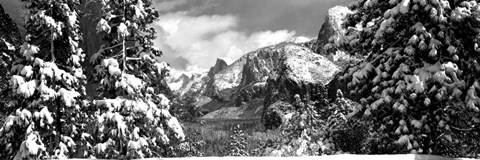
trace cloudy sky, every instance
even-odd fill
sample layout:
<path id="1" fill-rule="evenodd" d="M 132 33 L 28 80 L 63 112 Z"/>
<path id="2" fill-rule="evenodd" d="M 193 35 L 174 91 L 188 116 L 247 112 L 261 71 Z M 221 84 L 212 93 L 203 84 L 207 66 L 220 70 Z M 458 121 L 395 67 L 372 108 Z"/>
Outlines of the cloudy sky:
<path id="1" fill-rule="evenodd" d="M 328 8 L 338 5 L 345 5 L 354 0 L 155 0 L 155 7 L 161 12 L 160 20 L 154 24 L 159 34 L 155 44 L 164 51 L 164 55 L 163 60 L 169 62 L 173 67 L 181 70 L 191 66 L 197 65 L 202 68 L 208 68 L 214 65 L 217 57 L 224 58 L 236 59 L 248 52 L 258 48 L 274 44 L 300 36 L 312 38 L 316 37 L 325 17 Z"/>
<path id="2" fill-rule="evenodd" d="M 160 11 L 161 15 L 158 21 L 151 25 L 158 31 L 157 39 L 154 44 L 163 51 L 164 55 L 161 59 L 171 64 L 175 68 L 179 70 L 184 70 L 189 66 L 196 66 L 206 69 L 214 65 L 216 58 L 229 58 L 234 60 L 249 52 L 258 48 L 274 44 L 294 38 L 299 36 L 311 38 L 316 38 L 319 30 L 324 20 L 328 9 L 337 5 L 345 5 L 354 0 L 153 0 L 155 8 Z M 21 11 L 17 6 L 21 3 L 17 0 L 0 0 L 7 13 L 12 14 L 19 15 Z"/>

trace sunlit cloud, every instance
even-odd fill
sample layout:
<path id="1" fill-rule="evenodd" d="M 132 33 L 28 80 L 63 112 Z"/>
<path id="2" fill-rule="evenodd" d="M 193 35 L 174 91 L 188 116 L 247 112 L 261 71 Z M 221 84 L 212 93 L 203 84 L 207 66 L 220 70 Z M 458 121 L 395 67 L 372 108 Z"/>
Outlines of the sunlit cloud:
<path id="1" fill-rule="evenodd" d="M 262 47 L 279 43 L 293 38 L 296 32 L 287 30 L 265 31 L 254 32 L 250 34 L 242 31 L 238 28 L 238 17 L 231 15 L 208 15 L 194 16 L 190 15 L 186 12 L 177 12 L 175 13 L 168 13 L 161 16 L 159 21 L 153 26 L 157 29 L 158 35 L 155 45 L 162 49 L 164 53 L 164 57 L 162 59 L 168 62 L 175 68 L 182 70 L 191 65 L 197 65 L 202 68 L 208 68 L 215 64 L 216 58 L 226 57 L 232 59 L 237 59 L 248 52 L 256 49 Z M 178 59 L 182 59 L 181 63 Z"/>

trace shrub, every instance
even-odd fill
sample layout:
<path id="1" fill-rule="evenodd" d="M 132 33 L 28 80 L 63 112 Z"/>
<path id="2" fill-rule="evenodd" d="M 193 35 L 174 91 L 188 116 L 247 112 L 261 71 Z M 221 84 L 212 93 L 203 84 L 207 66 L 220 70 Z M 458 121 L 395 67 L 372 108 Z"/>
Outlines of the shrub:
<path id="1" fill-rule="evenodd" d="M 240 125 L 237 125 L 231 129 L 230 134 L 230 141 L 229 145 L 230 151 L 228 155 L 231 156 L 249 156 L 249 153 L 246 152 L 246 148 L 247 144 L 246 140 L 246 136 L 242 129 L 241 130 Z"/>
<path id="2" fill-rule="evenodd" d="M 185 128 L 186 137 L 184 142 L 181 143 L 176 145 L 172 146 L 168 152 L 168 155 L 165 157 L 200 157 L 205 156 L 205 151 L 206 143 L 202 136 L 202 134 L 198 129 L 190 128 Z"/>

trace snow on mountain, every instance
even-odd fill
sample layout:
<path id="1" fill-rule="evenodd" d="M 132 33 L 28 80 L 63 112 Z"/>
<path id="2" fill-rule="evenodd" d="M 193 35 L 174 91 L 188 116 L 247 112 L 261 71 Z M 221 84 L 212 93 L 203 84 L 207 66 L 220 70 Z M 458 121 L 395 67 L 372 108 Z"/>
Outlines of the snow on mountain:
<path id="1" fill-rule="evenodd" d="M 201 68 L 195 65 L 196 66 L 190 66 L 184 71 L 177 70 L 172 68 L 170 71 L 170 75 L 167 79 L 167 83 L 172 91 L 178 91 L 182 88 L 186 88 L 184 87 L 189 84 L 192 80 L 199 79 L 197 78 L 201 77 L 209 71 Z"/>
<path id="2" fill-rule="evenodd" d="M 302 36 L 297 36 L 299 37 L 295 37 L 290 40 L 290 42 L 295 43 L 306 43 L 312 40 L 312 38 L 310 38 Z"/>
<path id="3" fill-rule="evenodd" d="M 325 44 L 333 37 L 333 40 L 345 32 L 340 26 L 347 14 L 353 12 L 344 7 L 336 7 L 328 11 L 327 20 L 323 25 L 319 35 L 319 40 L 313 39 L 306 37 L 297 37 L 278 44 L 265 47 L 259 49 L 248 53 L 233 62 L 227 58 L 217 58 L 216 64 L 207 71 L 197 72 L 183 72 L 179 73 L 173 72 L 169 84 L 174 92 L 182 99 L 194 99 L 193 105 L 202 109 L 208 113 L 202 118 L 258 118 L 262 117 L 264 113 L 276 107 L 275 102 L 281 101 L 290 102 L 295 94 L 304 95 L 309 95 L 313 98 L 319 99 L 324 98 L 322 93 L 326 91 L 325 84 L 332 80 L 335 73 L 341 70 L 341 67 L 331 61 L 331 59 L 318 54 Z"/>
<path id="4" fill-rule="evenodd" d="M 324 45 L 331 41 L 335 43 L 338 43 L 343 36 L 345 35 L 346 31 L 346 30 L 341 27 L 346 18 L 347 15 L 353 13 L 353 11 L 349 10 L 348 7 L 342 6 L 337 6 L 328 10 L 328 12 L 326 16 L 325 21 L 320 30 L 318 35 L 317 42 L 314 48 L 315 52 L 323 55 L 327 55 L 326 54 L 324 50 Z"/>
<path id="5" fill-rule="evenodd" d="M 232 63 L 232 60 L 223 58 L 217 58 L 215 65 L 212 67 L 210 69 L 208 73 L 209 78 L 210 77 L 216 74 L 224 69 L 228 67 L 228 65 Z"/>
<path id="6" fill-rule="evenodd" d="M 221 58 L 217 58 L 223 61 L 228 65 L 232 64 L 232 63 L 235 61 L 227 57 L 223 57 Z"/>
<path id="7" fill-rule="evenodd" d="M 184 99 L 193 98 L 196 106 L 206 109 L 210 113 L 204 116 L 204 118 L 260 118 L 263 113 L 266 95 L 273 95 L 268 88 L 282 89 L 287 94 L 281 94 L 286 98 L 293 97 L 293 94 L 308 94 L 304 91 L 311 92 L 315 91 L 302 87 L 306 86 L 310 88 L 320 88 L 330 80 L 339 68 L 326 58 L 313 52 L 312 49 L 301 43 L 294 43 L 290 41 L 267 47 L 261 48 L 246 54 L 229 65 L 227 60 L 219 58 L 214 66 L 209 69 L 208 74 L 200 74 L 189 76 L 186 74 L 176 75 L 169 83 L 177 95 Z M 311 42 L 303 37 L 302 42 Z M 273 98 L 269 98 L 269 100 L 278 100 Z M 290 87 L 281 87 L 286 85 Z"/>

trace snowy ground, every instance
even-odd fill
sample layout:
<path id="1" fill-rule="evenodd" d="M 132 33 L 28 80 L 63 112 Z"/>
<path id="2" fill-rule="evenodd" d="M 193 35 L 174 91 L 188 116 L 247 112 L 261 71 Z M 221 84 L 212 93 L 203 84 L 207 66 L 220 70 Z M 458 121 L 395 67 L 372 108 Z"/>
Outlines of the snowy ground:
<path id="1" fill-rule="evenodd" d="M 343 155 L 321 156 L 297 157 L 199 157 L 177 158 L 149 158 L 145 160 L 205 160 L 226 160 L 224 159 L 233 160 L 242 160 L 246 159 L 251 160 L 472 160 L 474 159 L 458 158 L 447 158 L 438 156 L 426 155 L 415 155 L 411 154 L 405 155 L 350 155 L 347 154 Z M 72 160 L 85 160 L 83 159 L 69 159 Z"/>

